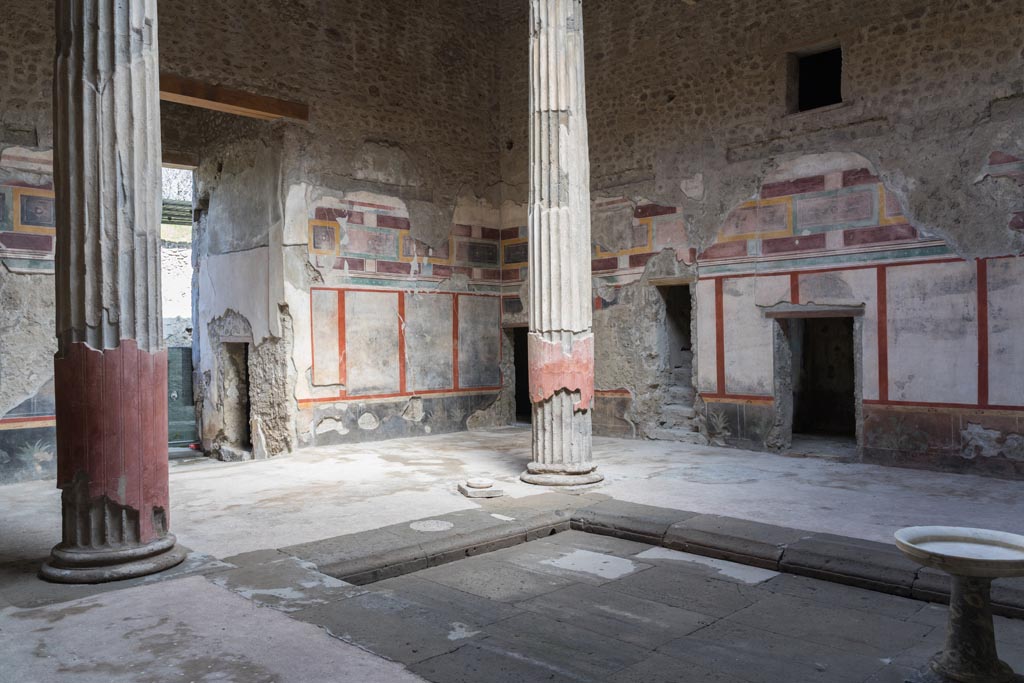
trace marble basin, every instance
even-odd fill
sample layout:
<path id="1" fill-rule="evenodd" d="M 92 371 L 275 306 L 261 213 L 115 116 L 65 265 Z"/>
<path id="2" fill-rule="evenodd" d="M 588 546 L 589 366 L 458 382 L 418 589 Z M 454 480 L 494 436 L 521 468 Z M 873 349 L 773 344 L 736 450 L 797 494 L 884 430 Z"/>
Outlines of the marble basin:
<path id="1" fill-rule="evenodd" d="M 931 526 L 901 528 L 895 535 L 896 544 L 901 551 L 919 563 L 958 576 L 995 579 L 993 578 L 1024 576 L 1024 536 L 1000 531 L 960 527 Z"/>

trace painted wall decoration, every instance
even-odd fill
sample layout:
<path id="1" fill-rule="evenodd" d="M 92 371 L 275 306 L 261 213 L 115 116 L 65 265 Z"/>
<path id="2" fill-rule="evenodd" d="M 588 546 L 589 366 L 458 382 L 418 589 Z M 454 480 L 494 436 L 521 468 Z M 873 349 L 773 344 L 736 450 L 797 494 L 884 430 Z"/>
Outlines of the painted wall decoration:
<path id="1" fill-rule="evenodd" d="M 54 237 L 56 230 L 56 218 L 52 185 L 48 183 L 40 185 L 18 180 L 10 179 L 0 182 L 0 258 L 11 272 L 53 272 Z"/>
<path id="2" fill-rule="evenodd" d="M 463 392 L 498 391 L 501 386 L 500 362 L 501 358 L 499 296 L 483 294 L 347 288 L 317 288 L 311 290 L 312 379 L 315 385 L 336 388 L 335 396 L 300 399 L 300 405 L 370 399 L 380 399 Z"/>
<path id="3" fill-rule="evenodd" d="M 478 293 L 343 286 L 339 287 L 315 287 L 310 290 L 310 350 L 312 362 L 309 391 L 300 391 L 298 406 L 303 418 L 313 422 L 313 443 L 335 443 L 341 440 L 361 440 L 464 429 L 465 420 L 474 412 L 486 406 L 502 388 L 501 357 L 500 296 L 496 293 Z"/>
<path id="4" fill-rule="evenodd" d="M 774 365 L 775 321 L 765 313 L 781 305 L 859 307 L 860 403 L 864 419 L 860 442 L 867 460 L 891 464 L 989 472 L 1024 477 L 1024 340 L 1011 331 L 1024 314 L 1024 258 L 1010 256 L 969 262 L 956 256 L 943 241 L 920 232 L 904 217 L 897 201 L 868 169 L 848 168 L 811 176 L 788 178 L 764 185 L 759 197 L 738 207 L 723 225 L 714 244 L 698 256 L 698 390 L 705 403 L 708 428 L 732 440 L 764 443 L 775 423 L 777 403 Z M 996 165 L 1012 171 L 1017 161 Z"/>
<path id="5" fill-rule="evenodd" d="M 501 280 L 500 230 L 478 225 L 453 224 L 447 241 L 432 246 L 412 237 L 410 221 L 406 208 L 397 202 L 393 205 L 372 202 L 349 200 L 341 207 L 316 207 L 309 222 L 309 254 L 319 259 L 318 263 L 358 278 L 385 279 L 406 279 L 410 277 L 427 282 L 446 280 L 455 275 L 463 275 L 473 282 L 499 284 Z M 324 259 L 334 256 L 333 263 Z"/>
<path id="6" fill-rule="evenodd" d="M 51 356 L 37 339 L 37 334 L 52 335 L 52 319 L 45 310 L 36 309 L 29 312 L 3 311 L 8 325 L 17 322 L 17 329 L 8 328 L 11 335 L 2 346 L 5 358 L 0 359 L 0 367 L 30 369 L 34 373 L 26 389 L 33 394 L 24 399 L 22 393 L 17 394 L 17 403 L 4 413 L 0 412 L 0 484 L 49 478 L 56 476 L 56 440 Z M 56 223 L 50 152 L 17 147 L 5 147 L 0 153 L 0 271 L 23 275 L 8 281 L 8 286 L 31 283 L 35 290 L 52 288 Z M 10 377 L 0 379 L 9 388 L 17 383 Z M 26 356 L 26 344 L 34 348 L 35 355 Z M 5 298 L 6 302 L 27 300 Z"/>
<path id="7" fill-rule="evenodd" d="M 434 224 L 413 225 L 405 200 L 364 191 L 295 205 L 308 228 L 308 248 L 301 258 L 318 273 L 316 282 L 292 280 L 288 297 L 296 318 L 294 361 L 306 378 L 296 384 L 299 444 L 329 444 L 428 434 L 464 429 L 472 416 L 492 404 L 502 389 L 502 245 L 499 212 L 485 203 L 457 207 L 446 230 Z"/>

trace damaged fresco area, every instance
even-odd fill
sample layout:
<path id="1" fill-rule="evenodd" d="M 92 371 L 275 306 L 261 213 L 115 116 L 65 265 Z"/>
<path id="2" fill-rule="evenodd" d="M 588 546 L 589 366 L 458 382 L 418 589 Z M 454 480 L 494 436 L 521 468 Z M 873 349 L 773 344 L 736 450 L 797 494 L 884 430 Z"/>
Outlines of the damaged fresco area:
<path id="1" fill-rule="evenodd" d="M 197 410 L 202 417 L 202 438 L 205 451 L 219 459 L 229 461 L 263 459 L 292 451 L 295 446 L 294 410 L 289 403 L 276 398 L 290 392 L 294 382 L 287 371 L 290 366 L 292 331 L 291 318 L 283 307 L 280 313 L 283 337 L 265 339 L 254 345 L 251 324 L 233 309 L 210 322 L 207 328 L 207 337 L 212 348 L 216 349 L 214 370 L 205 370 L 202 375 Z"/>
<path id="2" fill-rule="evenodd" d="M 18 146 L 0 147 L 0 484 L 56 477 L 56 447 L 53 375 L 53 356 L 57 348 L 54 330 L 53 256 L 56 221 L 51 175 L 51 152 Z"/>
<path id="3" fill-rule="evenodd" d="M 401 149 L 374 144 L 363 148 L 369 157 L 385 153 L 377 175 L 344 182 L 355 189 L 339 192 L 297 182 L 287 192 L 283 241 L 285 298 L 296 315 L 293 363 L 300 381 L 294 393 L 300 414 L 298 439 L 301 444 L 326 444 L 420 435 L 509 423 L 514 420 L 514 400 L 506 390 L 504 336 L 501 330 L 501 263 L 499 216 L 487 200 L 467 194 L 452 202 L 421 200 L 423 179 Z"/>

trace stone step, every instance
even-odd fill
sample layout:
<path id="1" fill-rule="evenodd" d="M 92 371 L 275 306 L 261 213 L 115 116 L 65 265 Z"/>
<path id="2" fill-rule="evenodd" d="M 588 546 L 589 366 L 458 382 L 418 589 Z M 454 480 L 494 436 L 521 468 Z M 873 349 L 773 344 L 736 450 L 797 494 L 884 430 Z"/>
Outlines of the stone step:
<path id="1" fill-rule="evenodd" d="M 695 398 L 696 392 L 692 388 L 675 386 L 668 389 L 668 403 L 675 403 L 692 404 Z"/>
<path id="2" fill-rule="evenodd" d="M 696 413 L 692 405 L 671 403 L 673 404 L 666 404 L 662 406 L 661 417 L 664 420 L 672 419 L 678 422 L 691 419 L 695 417 Z"/>
<path id="3" fill-rule="evenodd" d="M 677 428 L 657 428 L 648 430 L 647 435 L 651 440 L 672 441 L 692 444 L 697 445 L 707 445 L 707 439 L 701 434 L 689 428 L 675 427 Z"/>

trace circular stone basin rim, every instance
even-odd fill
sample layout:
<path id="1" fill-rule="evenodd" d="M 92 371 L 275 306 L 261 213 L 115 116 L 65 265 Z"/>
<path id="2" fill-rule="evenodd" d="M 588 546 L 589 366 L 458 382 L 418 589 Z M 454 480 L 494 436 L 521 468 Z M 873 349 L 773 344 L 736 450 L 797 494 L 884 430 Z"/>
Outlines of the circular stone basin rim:
<path id="1" fill-rule="evenodd" d="M 993 578 L 1019 576 L 1024 576 L 1024 536 L 1011 533 L 992 530 L 962 527 L 931 526 L 901 528 L 895 534 L 896 543 L 899 549 L 913 559 L 925 565 L 956 575 Z"/>

